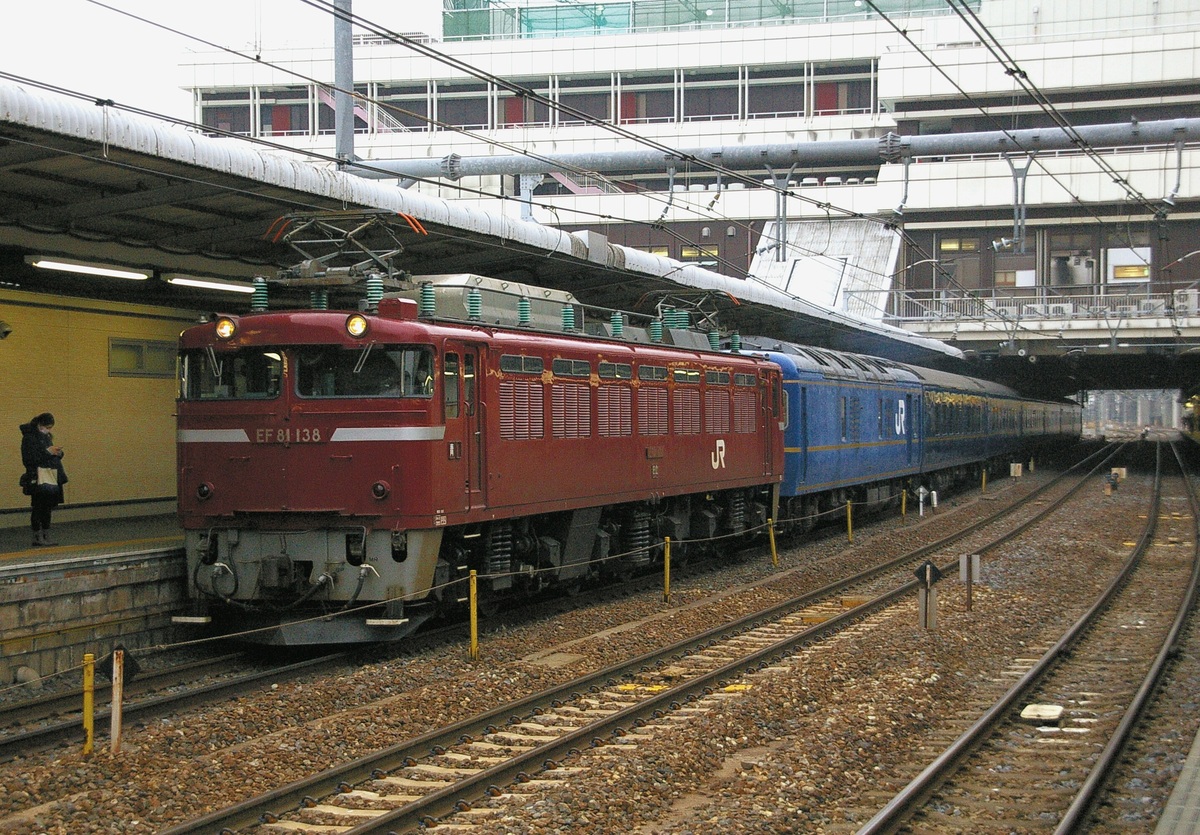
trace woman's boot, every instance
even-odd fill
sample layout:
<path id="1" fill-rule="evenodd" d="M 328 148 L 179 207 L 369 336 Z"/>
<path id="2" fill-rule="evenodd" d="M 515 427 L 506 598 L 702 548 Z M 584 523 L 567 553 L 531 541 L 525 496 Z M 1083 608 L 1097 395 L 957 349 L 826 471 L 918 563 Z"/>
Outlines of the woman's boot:
<path id="1" fill-rule="evenodd" d="M 44 529 L 40 532 L 41 534 L 41 544 L 44 546 L 56 546 L 58 543 L 55 541 L 51 541 L 49 537 L 49 533 L 48 529 Z"/>
<path id="2" fill-rule="evenodd" d="M 32 546 L 42 546 L 45 544 L 44 540 L 45 532 L 41 530 L 36 530 L 33 534 Z"/>

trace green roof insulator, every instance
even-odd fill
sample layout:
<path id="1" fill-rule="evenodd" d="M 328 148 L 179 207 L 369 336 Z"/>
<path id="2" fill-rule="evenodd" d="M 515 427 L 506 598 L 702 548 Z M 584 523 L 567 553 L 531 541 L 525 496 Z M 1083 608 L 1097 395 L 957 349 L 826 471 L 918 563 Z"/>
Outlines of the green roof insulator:
<path id="1" fill-rule="evenodd" d="M 650 321 L 649 328 L 650 338 L 653 343 L 658 343 L 662 342 L 663 334 L 663 322 L 657 319 Z"/>
<path id="2" fill-rule="evenodd" d="M 467 306 L 468 318 L 473 321 L 479 321 L 482 317 L 482 300 L 481 293 L 476 288 L 470 288 L 467 293 Z"/>
<path id="3" fill-rule="evenodd" d="M 531 301 L 526 297 L 521 297 L 518 301 L 518 325 L 523 326 L 528 326 L 531 322 Z"/>
<path id="4" fill-rule="evenodd" d="M 740 352 L 741 348 L 741 340 L 740 333 L 736 331 L 733 331 L 730 338 L 731 351 L 735 353 Z"/>
<path id="5" fill-rule="evenodd" d="M 265 311 L 268 307 L 268 298 L 267 281 L 264 277 L 256 276 L 253 280 L 253 293 L 251 299 L 251 310 L 256 311 Z"/>
<path id="6" fill-rule="evenodd" d="M 686 329 L 690 327 L 689 315 L 688 311 L 676 309 L 675 312 L 675 327 L 679 329 Z"/>
<path id="7" fill-rule="evenodd" d="M 573 306 L 565 304 L 562 308 L 562 328 L 564 332 L 571 332 L 575 330 L 575 315 Z"/>
<path id="8" fill-rule="evenodd" d="M 310 307 L 314 310 L 328 310 L 328 291 L 324 289 L 315 289 L 310 292 Z"/>
<path id="9" fill-rule="evenodd" d="M 720 335 L 718 331 L 714 330 L 710 330 L 707 335 L 710 348 L 715 351 L 720 349 Z"/>
<path id="10" fill-rule="evenodd" d="M 372 274 L 367 277 L 366 284 L 366 307 L 369 312 L 376 312 L 378 309 L 378 305 L 383 296 L 383 277 L 377 274 Z"/>
<path id="11" fill-rule="evenodd" d="M 418 316 L 426 318 L 433 318 L 436 308 L 436 301 L 435 290 L 433 284 L 429 282 L 424 282 L 420 285 L 418 309 Z"/>
<path id="12" fill-rule="evenodd" d="M 610 316 L 610 322 L 613 337 L 623 337 L 623 327 L 624 321 L 621 312 L 613 311 Z"/>

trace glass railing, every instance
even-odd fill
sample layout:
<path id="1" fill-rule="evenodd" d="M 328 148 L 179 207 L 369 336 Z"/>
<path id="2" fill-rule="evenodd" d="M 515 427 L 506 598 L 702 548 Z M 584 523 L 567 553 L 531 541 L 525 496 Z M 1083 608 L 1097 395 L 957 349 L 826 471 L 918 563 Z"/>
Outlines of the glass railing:
<path id="1" fill-rule="evenodd" d="M 443 39 L 449 41 L 586 36 L 705 29 L 721 29 L 824 22 L 836 20 L 866 20 L 876 16 L 867 6 L 854 0 L 731 0 L 702 4 L 681 3 L 676 0 L 627 0 L 622 2 L 551 4 L 514 7 L 508 3 L 492 5 L 466 2 L 460 5 L 486 7 L 449 9 L 443 13 Z M 875 4 L 886 15 L 904 17 L 946 15 L 953 12 L 942 0 L 876 0 Z M 982 0 L 971 0 L 968 4 L 978 11 Z"/>
<path id="2" fill-rule="evenodd" d="M 920 290 L 874 291 L 852 291 L 847 294 L 847 307 L 853 305 L 856 315 L 877 319 L 893 324 L 924 323 L 933 324 L 977 321 L 1028 322 L 1051 320 L 1097 320 L 1111 324 L 1133 319 L 1200 317 L 1200 289 L 1188 288 L 1165 292 L 1151 292 L 1147 289 L 1098 293 L 1072 293 L 1047 290 L 1021 295 L 992 291 L 973 293 Z"/>

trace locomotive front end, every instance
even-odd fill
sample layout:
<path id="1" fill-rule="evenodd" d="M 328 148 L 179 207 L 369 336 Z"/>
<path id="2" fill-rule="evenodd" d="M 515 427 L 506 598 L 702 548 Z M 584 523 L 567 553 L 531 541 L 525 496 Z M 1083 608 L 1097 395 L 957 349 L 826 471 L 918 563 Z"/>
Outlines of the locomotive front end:
<path id="1" fill-rule="evenodd" d="M 197 611 L 181 620 L 207 623 L 216 610 L 248 640 L 289 644 L 330 643 L 393 639 L 414 630 L 422 618 L 410 604 L 430 590 L 441 537 L 428 511 L 432 447 L 444 430 L 433 418 L 435 352 L 414 317 L 392 318 L 333 311 L 304 311 L 227 316 L 184 332 L 181 339 L 177 442 L 179 515 L 185 533 L 190 589 Z"/>

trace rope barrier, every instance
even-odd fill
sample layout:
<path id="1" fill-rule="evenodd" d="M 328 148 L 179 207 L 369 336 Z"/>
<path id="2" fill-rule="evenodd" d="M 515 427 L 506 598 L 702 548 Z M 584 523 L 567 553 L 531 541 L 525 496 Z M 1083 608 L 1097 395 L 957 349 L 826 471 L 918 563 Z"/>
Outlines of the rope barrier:
<path id="1" fill-rule="evenodd" d="M 847 509 L 844 505 L 802 516 L 790 517 L 785 520 L 769 520 L 764 523 L 750 526 L 741 531 L 712 536 L 670 540 L 674 548 L 687 545 L 714 544 L 767 532 L 772 542 L 773 565 L 778 565 L 773 543 L 776 530 L 790 527 L 798 523 L 813 522 L 827 516 L 845 513 Z M 440 584 L 436 584 L 417 592 L 398 595 L 369 603 L 288 621 L 289 626 L 320 622 L 358 614 L 410 598 L 420 592 L 422 600 L 470 582 L 470 575 L 465 575 Z M 141 656 L 198 647 L 231 639 L 248 638 L 278 630 L 278 624 L 211 636 L 143 647 L 137 652 Z M 640 555 L 653 555 L 665 547 L 661 540 L 629 550 L 570 564 L 572 568 L 601 566 Z M 533 578 L 545 574 L 558 574 L 564 566 L 527 567 L 518 570 L 476 574 L 476 581 L 492 581 L 518 577 Z M 860 507 L 872 507 L 894 502 L 899 496 L 892 495 L 872 502 L 865 501 L 853 503 Z M 40 682 L 29 682 L 0 687 L 0 695 L 25 687 L 35 686 Z M 49 677 L 65 676 L 81 671 L 84 665 L 80 664 L 56 672 Z"/>

